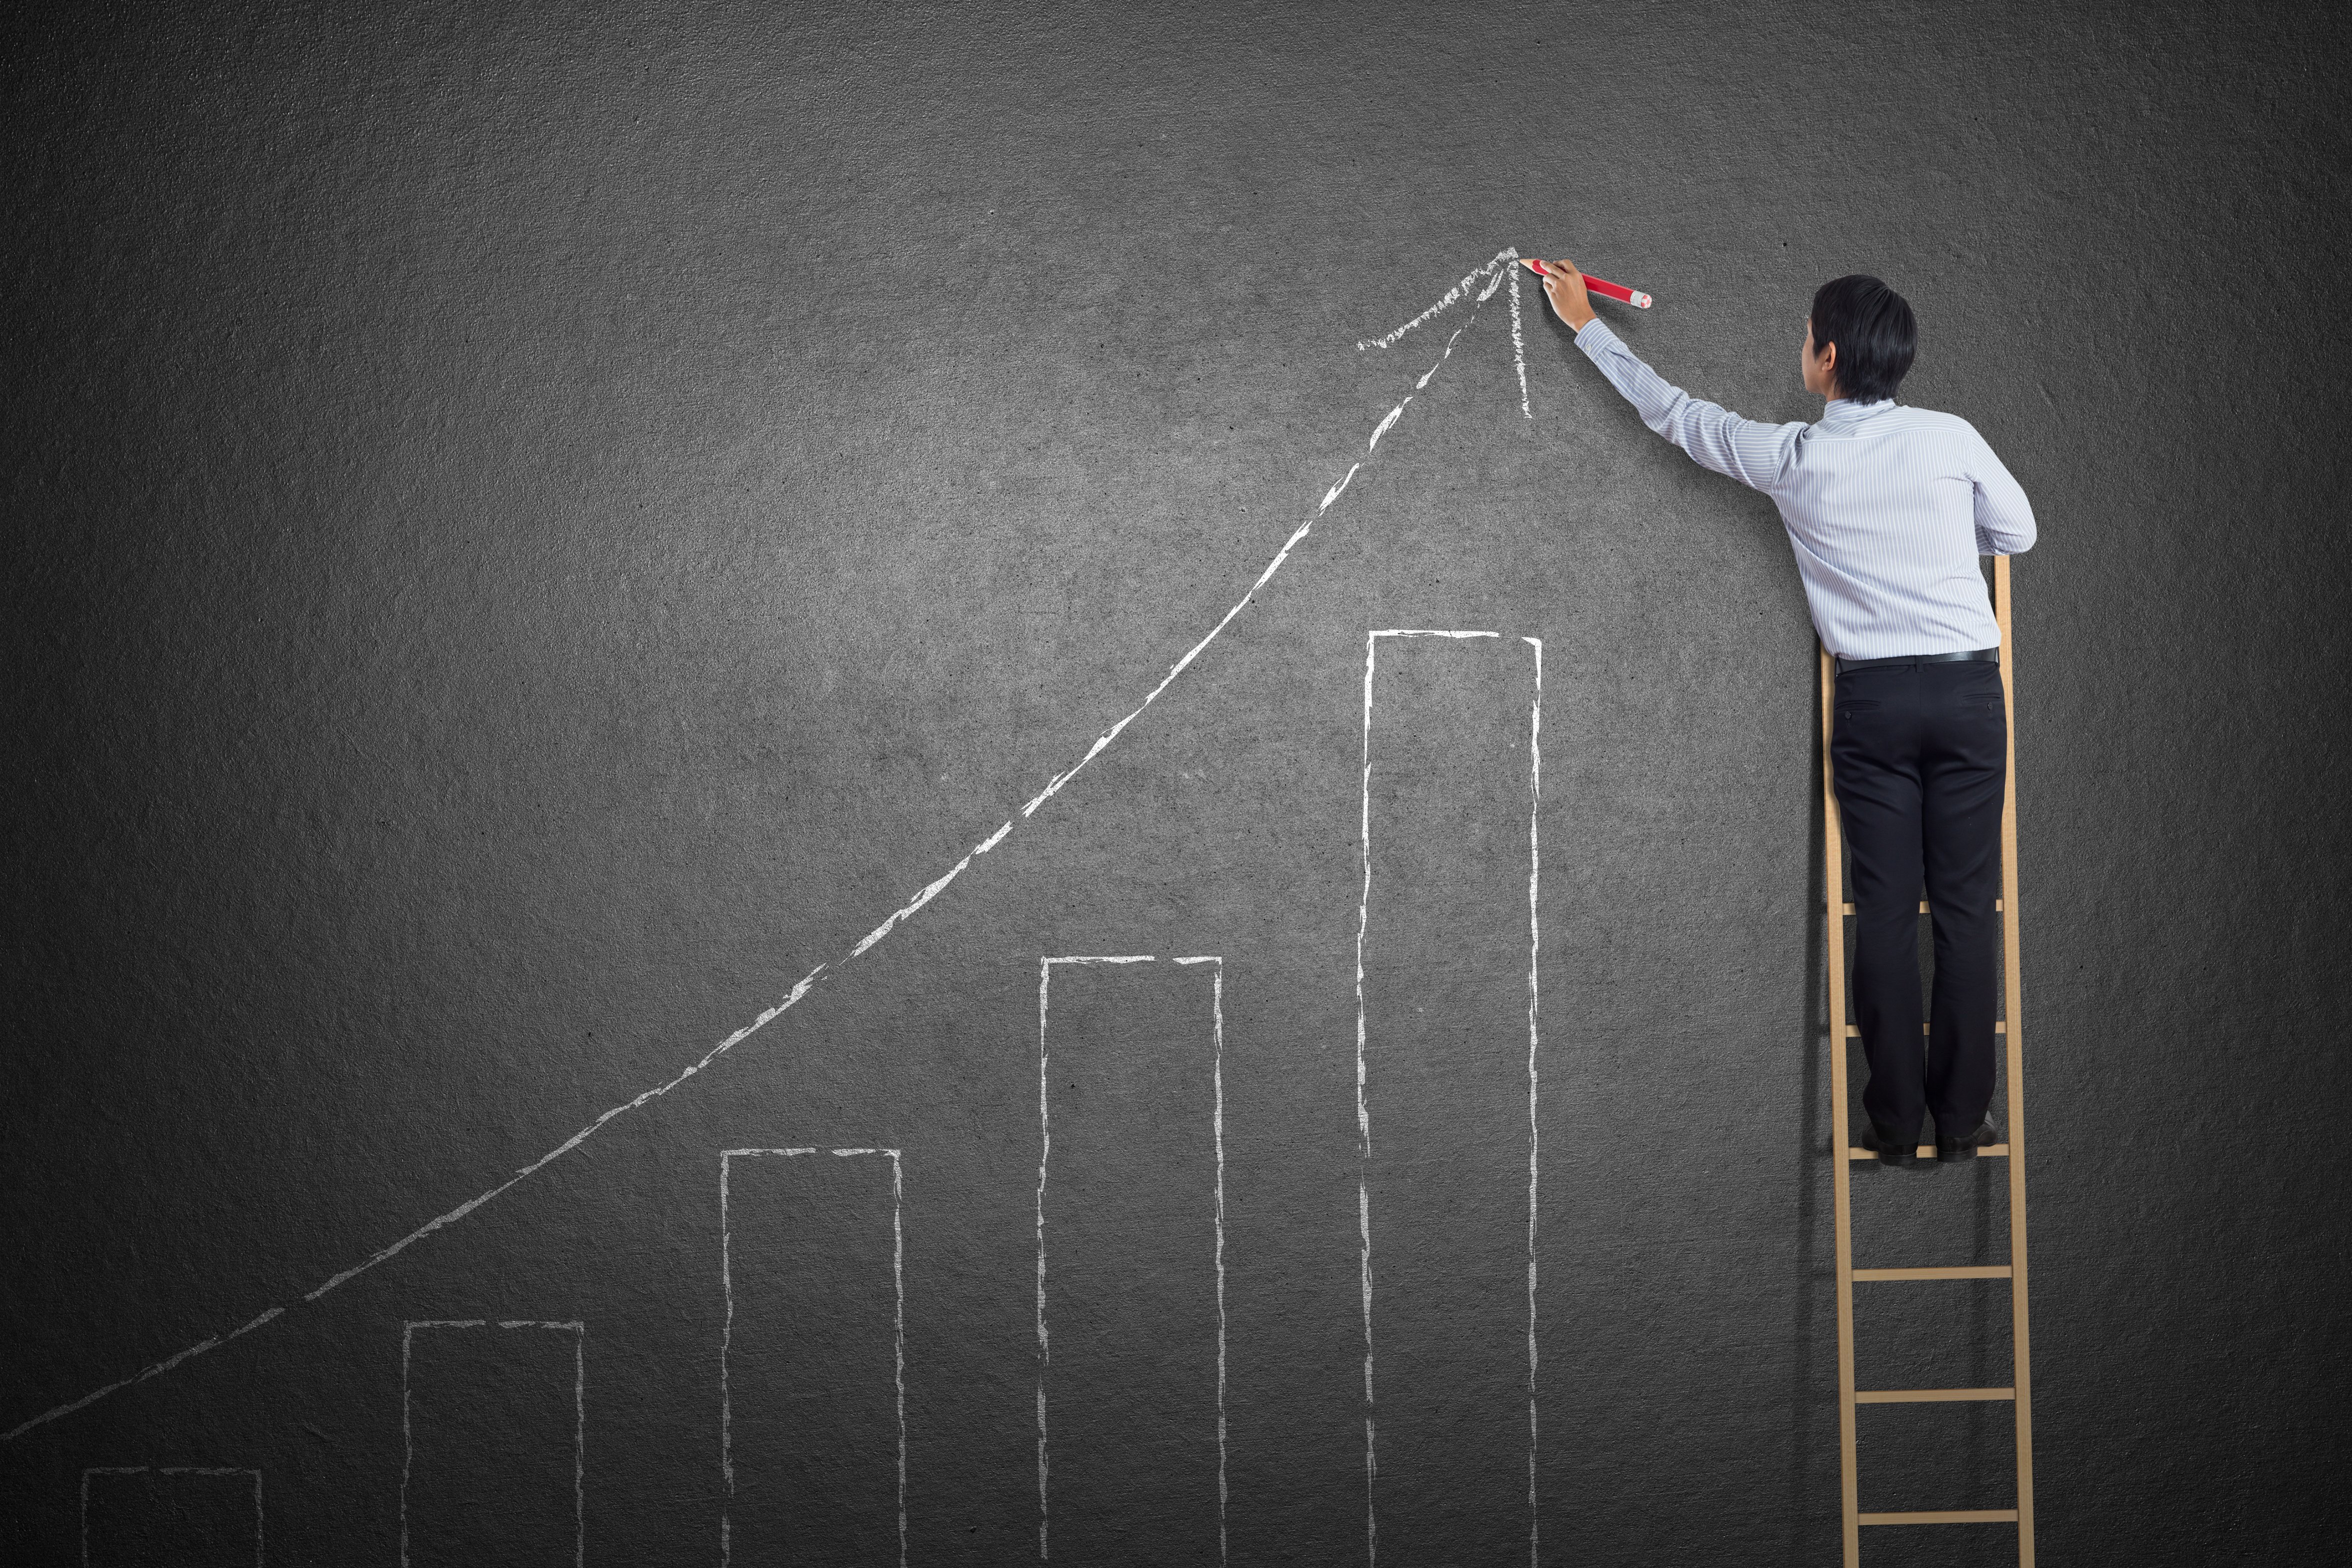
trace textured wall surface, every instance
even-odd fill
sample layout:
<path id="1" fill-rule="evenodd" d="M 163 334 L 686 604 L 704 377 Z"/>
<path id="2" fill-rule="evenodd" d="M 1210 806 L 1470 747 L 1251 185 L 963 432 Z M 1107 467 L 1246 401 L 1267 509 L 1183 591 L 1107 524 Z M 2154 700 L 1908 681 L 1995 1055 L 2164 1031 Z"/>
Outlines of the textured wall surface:
<path id="1" fill-rule="evenodd" d="M 581 1323 L 579 1385 L 520 1332 L 435 1342 L 495 1364 L 503 1407 L 576 1417 L 578 1527 L 588 1562 L 706 1564 L 718 1559 L 727 1464 L 720 1150 L 856 1145 L 901 1150 L 895 1251 L 878 1229 L 879 1165 L 791 1242 L 823 1252 L 829 1213 L 865 1299 L 903 1312 L 904 1537 L 909 1562 L 1002 1562 L 1034 1555 L 1040 957 L 1219 954 L 1228 1552 L 1234 1562 L 1360 1563 L 1365 1557 L 1354 1045 L 1363 670 L 1368 629 L 1454 627 L 1543 640 L 1538 1516 L 1544 1561 L 1822 1563 L 1836 1549 L 1837 1448 L 1813 648 L 1795 572 L 1769 501 L 1703 472 L 1640 425 L 1524 295 L 1525 418 L 1507 295 L 1360 352 L 1504 246 L 1561 254 L 1655 295 L 1653 311 L 1611 312 L 1638 352 L 1693 390 L 1758 418 L 1818 413 L 1795 375 L 1801 314 L 1822 279 L 1879 273 L 1924 324 L 1906 401 L 1966 416 L 2032 497 L 2043 541 L 2017 566 L 2025 983 L 2032 1164 L 2040 1537 L 2046 1563 L 2320 1563 L 2340 1552 L 2351 1449 L 2346 1165 L 2347 457 L 2342 299 L 2352 36 L 2339 9 L 2276 5 L 156 6 L 17 17 L 5 57 L 7 997 L 0 1096 L 0 1429 L 284 1307 L 284 1315 L 164 1372 L 0 1442 L 0 1556 L 77 1561 L 77 1489 L 88 1468 L 149 1468 L 109 1488 L 159 1520 L 195 1508 L 163 1467 L 259 1470 L 273 1563 L 398 1561 L 408 1322 Z M 1864 1415 L 1864 1507 L 2000 1506 L 2010 1438 L 2000 1407 Z M 2000 1169 L 1860 1176 L 1865 1258 L 1965 1262 L 2005 1247 Z M 1997 1383 L 2007 1369 L 2004 1304 L 1973 1286 L 1872 1305 L 1864 1364 L 1897 1377 Z M 1117 743 L 918 915 L 844 965 L 861 937 L 1086 752 L 1234 602 L 1351 463 L 1365 465 L 1255 602 Z M 808 998 L 672 1092 L 315 1302 L 316 1287 L 529 1165 L 758 1017 L 820 962 Z M 883 1411 L 882 1339 L 844 1332 L 829 1408 Z M 1998 1562 L 2006 1531 L 1874 1541 L 1874 1562 Z M 1468 322 L 1444 367 L 1373 452 L 1371 428 Z M 1169 1133 L 1168 1172 L 1204 1190 L 1198 1135 Z"/>

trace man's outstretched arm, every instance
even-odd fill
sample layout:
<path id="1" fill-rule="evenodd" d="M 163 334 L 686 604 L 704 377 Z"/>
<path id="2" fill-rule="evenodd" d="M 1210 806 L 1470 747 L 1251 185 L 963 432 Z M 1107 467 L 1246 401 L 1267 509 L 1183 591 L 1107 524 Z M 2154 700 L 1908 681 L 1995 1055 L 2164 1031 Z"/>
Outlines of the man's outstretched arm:
<path id="1" fill-rule="evenodd" d="M 1580 273 L 1570 261 L 1547 261 L 1546 294 L 1561 320 L 1577 330 L 1576 343 L 1635 409 L 1646 425 L 1678 446 L 1701 465 L 1767 493 L 1777 485 L 1793 457 L 1799 435 L 1808 427 L 1801 423 L 1776 425 L 1748 420 L 1717 404 L 1695 398 L 1664 380 L 1628 349 L 1591 308 Z"/>

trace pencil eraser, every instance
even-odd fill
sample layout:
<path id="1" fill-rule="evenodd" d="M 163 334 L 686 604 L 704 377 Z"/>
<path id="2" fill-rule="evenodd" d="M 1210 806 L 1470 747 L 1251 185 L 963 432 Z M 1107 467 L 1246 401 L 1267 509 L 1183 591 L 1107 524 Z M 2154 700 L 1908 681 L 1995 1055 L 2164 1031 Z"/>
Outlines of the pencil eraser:
<path id="1" fill-rule="evenodd" d="M 1636 308 L 1646 309 L 1651 308 L 1653 301 L 1652 297 L 1644 292 L 1633 291 L 1631 302 Z"/>

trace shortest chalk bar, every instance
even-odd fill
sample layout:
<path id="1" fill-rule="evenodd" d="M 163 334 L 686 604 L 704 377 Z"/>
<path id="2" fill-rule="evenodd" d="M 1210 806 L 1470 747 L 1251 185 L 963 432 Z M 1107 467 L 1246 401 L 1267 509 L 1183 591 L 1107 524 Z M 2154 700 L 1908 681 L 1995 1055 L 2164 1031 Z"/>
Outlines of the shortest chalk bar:
<path id="1" fill-rule="evenodd" d="M 253 1568 L 262 1561 L 261 1477 L 257 1469 L 188 1466 L 154 1467 L 140 1466 L 86 1469 L 81 1479 L 82 1563 L 97 1568 L 136 1568 L 142 1564 L 167 1563 L 195 1568 Z"/>

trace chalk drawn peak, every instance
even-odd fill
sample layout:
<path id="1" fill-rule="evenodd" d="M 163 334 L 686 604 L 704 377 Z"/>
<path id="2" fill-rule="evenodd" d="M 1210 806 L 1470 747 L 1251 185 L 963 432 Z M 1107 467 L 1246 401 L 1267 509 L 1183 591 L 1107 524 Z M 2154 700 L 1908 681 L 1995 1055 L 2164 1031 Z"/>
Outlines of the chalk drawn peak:
<path id="1" fill-rule="evenodd" d="M 1399 327 L 1380 337 L 1358 340 L 1359 351 L 1390 347 L 1471 295 L 1472 288 L 1483 280 L 1473 299 L 1474 306 L 1484 303 L 1507 285 L 1515 371 L 1518 385 L 1523 417 L 1532 419 L 1527 373 L 1525 340 L 1518 264 L 1521 259 L 1515 247 L 1507 247 L 1471 271 L 1426 308 Z M 1373 435 L 1373 446 L 1397 416 L 1393 413 Z M 1425 386 L 1429 378 L 1424 376 L 1420 384 Z"/>
<path id="2" fill-rule="evenodd" d="M 1402 325 L 1380 337 L 1358 341 L 1359 350 L 1388 348 L 1459 302 L 1484 279 L 1490 284 L 1475 302 L 1482 302 L 1494 292 L 1493 280 L 1498 280 L 1517 257 L 1516 250 L 1507 247 L 1470 271 L 1430 306 Z"/>

